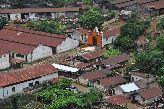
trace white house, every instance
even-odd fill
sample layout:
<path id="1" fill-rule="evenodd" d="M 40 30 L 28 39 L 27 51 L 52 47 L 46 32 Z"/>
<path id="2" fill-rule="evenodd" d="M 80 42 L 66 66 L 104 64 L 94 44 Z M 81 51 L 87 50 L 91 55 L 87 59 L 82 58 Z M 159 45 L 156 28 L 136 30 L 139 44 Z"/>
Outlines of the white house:
<path id="1" fill-rule="evenodd" d="M 120 27 L 116 28 L 115 28 L 107 30 L 106 31 L 100 32 L 102 36 L 102 47 L 103 47 L 108 44 L 112 44 L 116 38 L 120 35 Z"/>
<path id="2" fill-rule="evenodd" d="M 14 20 L 29 19 L 41 19 L 54 18 L 63 16 L 66 17 L 71 18 L 75 18 L 78 14 L 81 8 L 82 7 L 64 7 L 60 8 L 30 8 L 14 9 L 0 9 L 0 18 L 1 16 L 6 17 L 10 20 L 12 21 Z"/>
<path id="3" fill-rule="evenodd" d="M 6 27 L 6 28 L 1 30 L 0 33 L 0 49 L 8 51 L 10 51 L 10 57 L 16 59 L 21 60 L 28 63 L 35 61 L 39 59 L 51 56 L 54 54 L 59 53 L 76 48 L 79 44 L 79 41 L 72 39 L 68 37 L 62 36 L 64 35 L 59 35 L 42 32 L 39 32 L 25 29 L 17 28 Z"/>
<path id="4" fill-rule="evenodd" d="M 8 52 L 4 52 L 0 50 L 0 70 L 2 70 L 10 67 L 9 53 Z"/>
<path id="5" fill-rule="evenodd" d="M 138 92 L 140 93 L 135 96 L 135 100 L 139 101 L 138 102 L 138 103 L 143 104 L 153 103 L 154 101 L 158 100 L 158 98 L 162 97 L 163 92 L 162 91 L 160 88 L 156 87 L 150 87 L 147 89 L 141 90 Z"/>
<path id="6" fill-rule="evenodd" d="M 30 69 L 14 71 L 12 72 L 5 72 L 1 74 L 0 75 L 0 98 L 2 99 L 10 96 L 17 93 L 23 92 L 25 88 L 32 87 L 32 86 L 40 84 L 46 81 L 48 81 L 54 78 L 57 78 L 58 76 L 58 69 L 54 68 L 53 66 L 49 64 L 45 64 L 45 65 L 38 66 Z"/>
<path id="7" fill-rule="evenodd" d="M 59 53 L 67 51 L 75 48 L 79 46 L 79 41 L 77 40 L 72 39 L 68 37 L 61 43 L 61 44 L 57 46 L 56 51 L 56 53 Z"/>
<path id="8" fill-rule="evenodd" d="M 144 82 L 151 82 L 155 81 L 155 78 L 151 75 L 147 75 L 143 73 L 139 72 L 132 72 L 131 75 L 131 81 L 137 81 L 142 80 Z"/>
<path id="9" fill-rule="evenodd" d="M 127 83 L 129 84 L 125 84 L 118 86 L 118 88 L 116 92 L 116 95 L 125 95 L 126 97 L 130 97 L 130 95 L 136 93 L 136 90 L 137 92 L 140 88 L 134 83 Z"/>

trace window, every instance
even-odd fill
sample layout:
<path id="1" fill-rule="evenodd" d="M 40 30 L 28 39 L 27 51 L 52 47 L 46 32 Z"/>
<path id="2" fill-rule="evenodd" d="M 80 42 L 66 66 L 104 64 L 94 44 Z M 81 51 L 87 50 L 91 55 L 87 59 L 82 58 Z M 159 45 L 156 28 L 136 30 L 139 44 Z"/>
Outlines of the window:
<path id="1" fill-rule="evenodd" d="M 37 81 L 36 80 L 35 85 L 38 85 L 39 83 L 39 81 Z"/>
<path id="2" fill-rule="evenodd" d="M 16 54 L 16 57 L 19 57 L 24 58 L 24 55 L 18 54 Z"/>
<path id="3" fill-rule="evenodd" d="M 15 87 L 13 87 L 12 90 L 12 92 L 15 92 Z"/>
<path id="4" fill-rule="evenodd" d="M 33 83 L 29 83 L 29 87 L 32 87 L 33 85 Z"/>

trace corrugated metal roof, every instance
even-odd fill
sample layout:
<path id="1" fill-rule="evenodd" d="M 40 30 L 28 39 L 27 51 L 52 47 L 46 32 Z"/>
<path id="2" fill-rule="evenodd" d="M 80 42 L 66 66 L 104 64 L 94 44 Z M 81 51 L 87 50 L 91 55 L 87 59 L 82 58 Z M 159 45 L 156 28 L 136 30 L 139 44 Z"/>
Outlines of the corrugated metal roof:
<path id="1" fill-rule="evenodd" d="M 54 67 L 62 71 L 71 72 L 78 72 L 79 70 L 79 69 L 68 66 L 57 64 L 53 63 L 55 64 L 52 64 Z"/>
<path id="2" fill-rule="evenodd" d="M 124 92 L 131 92 L 141 89 L 134 83 L 131 83 L 123 85 L 120 86 L 121 88 Z"/>

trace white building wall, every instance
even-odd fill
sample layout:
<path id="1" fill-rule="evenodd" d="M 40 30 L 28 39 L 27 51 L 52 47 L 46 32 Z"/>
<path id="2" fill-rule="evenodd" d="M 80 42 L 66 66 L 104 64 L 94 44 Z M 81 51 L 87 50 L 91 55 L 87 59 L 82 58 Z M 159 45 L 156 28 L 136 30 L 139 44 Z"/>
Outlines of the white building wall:
<path id="1" fill-rule="evenodd" d="M 10 67 L 9 56 L 9 54 L 3 54 L 5 55 L 1 55 L 0 58 L 0 69 L 5 69 L 9 67 Z"/>
<path id="2" fill-rule="evenodd" d="M 39 46 L 32 51 L 32 53 L 28 54 L 27 59 L 28 64 L 30 62 L 32 62 L 39 59 L 51 56 L 52 54 L 53 56 L 52 49 L 53 48 L 46 46 L 40 44 Z"/>
<path id="3" fill-rule="evenodd" d="M 71 38 L 82 42 L 84 43 L 87 42 L 88 37 L 87 33 L 86 35 L 81 35 L 81 33 L 77 31 L 76 31 L 71 34 Z"/>
<path id="4" fill-rule="evenodd" d="M 145 78 L 133 75 L 131 76 L 131 80 L 137 81 L 141 80 L 145 81 L 146 79 Z"/>
<path id="5" fill-rule="evenodd" d="M 64 41 L 59 45 L 57 47 L 56 51 L 57 53 L 61 53 L 75 48 L 78 47 L 79 43 L 79 41 L 77 40 L 72 39 L 68 37 L 67 37 L 65 41 Z"/>
<path id="6" fill-rule="evenodd" d="M 29 19 L 37 19 L 36 14 L 37 13 L 29 13 Z"/>
<path id="7" fill-rule="evenodd" d="M 116 38 L 116 36 L 112 36 L 108 37 L 107 38 L 103 36 L 102 39 L 102 47 L 103 47 L 108 44 L 112 44 L 113 42 Z"/>
<path id="8" fill-rule="evenodd" d="M 26 55 L 23 56 L 25 57 L 18 57 L 17 54 L 19 53 L 14 53 L 14 58 L 20 60 L 27 62 L 26 61 Z"/>
<path id="9" fill-rule="evenodd" d="M 10 20 L 22 19 L 21 18 L 21 14 L 20 13 L 16 13 L 14 14 L 10 14 Z"/>
<path id="10" fill-rule="evenodd" d="M 58 77 L 58 73 L 52 73 L 54 74 L 50 74 L 46 76 L 43 76 L 39 78 L 28 81 L 21 83 L 13 85 L 3 88 L 1 86 L 0 91 L 0 98 L 3 98 L 8 97 L 14 94 L 22 92 L 23 90 L 24 89 L 29 87 L 29 83 L 33 83 L 35 86 L 35 82 L 38 81 L 40 82 L 38 83 L 43 83 L 45 81 L 52 80 L 50 79 L 57 78 Z M 12 88 L 15 87 L 15 92 L 12 92 Z"/>

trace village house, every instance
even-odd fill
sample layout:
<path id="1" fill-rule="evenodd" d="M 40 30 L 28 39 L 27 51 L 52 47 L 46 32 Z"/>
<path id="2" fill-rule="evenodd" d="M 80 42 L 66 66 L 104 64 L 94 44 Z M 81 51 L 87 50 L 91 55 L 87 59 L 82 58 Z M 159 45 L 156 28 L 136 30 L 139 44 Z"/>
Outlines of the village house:
<path id="1" fill-rule="evenodd" d="M 110 92 L 110 94 L 115 95 L 115 90 L 116 90 L 118 85 L 125 84 L 126 83 L 126 79 L 125 79 L 121 76 L 112 76 L 114 77 L 110 77 L 106 78 L 108 77 L 100 79 L 99 81 L 101 89 L 105 91 L 106 92 Z"/>
<path id="2" fill-rule="evenodd" d="M 163 93 L 161 89 L 157 87 L 149 87 L 149 88 L 138 91 L 140 92 L 135 96 L 135 100 L 139 102 L 137 103 L 144 104 L 153 103 L 153 102 L 158 100 L 158 98 L 162 97 Z"/>
<path id="3" fill-rule="evenodd" d="M 125 107 L 129 101 L 129 100 L 124 97 L 125 96 L 119 95 L 115 95 L 113 96 L 109 96 L 105 97 L 106 102 L 113 105 L 114 106 L 121 106 Z"/>
<path id="4" fill-rule="evenodd" d="M 1 50 L 0 48 L 0 70 L 4 69 L 9 68 L 11 64 L 10 63 L 9 56 L 9 52 L 7 51 L 2 50 L 4 49 Z"/>
<path id="5" fill-rule="evenodd" d="M 10 60 L 15 59 L 21 60 L 28 63 L 35 61 L 39 59 L 51 56 L 54 54 L 59 53 L 76 48 L 79 44 L 80 43 L 76 40 L 71 39 L 71 38 L 60 35 L 51 34 L 42 32 L 38 32 L 24 29 L 7 27 L 7 28 L 2 29 L 0 32 L 0 49 L 4 50 L 5 51 L 11 51 L 9 52 L 10 56 Z"/>
<path id="6" fill-rule="evenodd" d="M 82 43 L 86 43 L 88 38 L 88 30 L 86 29 L 81 28 L 79 29 L 72 30 L 74 31 L 70 34 L 72 39 L 75 39 L 81 42 Z"/>
<path id="7" fill-rule="evenodd" d="M 149 41 L 146 37 L 142 35 L 143 36 L 139 36 L 138 39 L 135 40 L 136 47 L 138 51 L 148 50 L 146 49 L 148 49 Z"/>
<path id="8" fill-rule="evenodd" d="M 100 86 L 98 84 L 100 83 L 97 83 L 99 79 L 106 77 L 106 75 L 109 71 L 105 69 L 101 70 L 99 70 L 88 72 L 87 72 L 81 75 L 78 79 L 78 80 L 81 84 L 93 86 L 98 87 Z"/>
<path id="9" fill-rule="evenodd" d="M 45 64 L 45 65 L 38 66 L 33 68 L 20 70 L 8 72 L 5 72 L 0 74 L 0 98 L 2 99 L 10 96 L 17 93 L 23 92 L 25 88 L 29 88 L 35 86 L 33 85 L 38 85 L 46 81 L 48 81 L 54 78 L 57 78 L 58 76 L 58 69 L 54 68 L 53 66 L 49 64 Z"/>
<path id="10" fill-rule="evenodd" d="M 128 62 L 130 60 L 130 56 L 124 53 L 116 56 L 113 56 L 101 61 L 101 66 L 102 68 L 106 68 L 110 69 L 110 70 L 119 68 L 125 65 L 127 61 Z"/>
<path id="11" fill-rule="evenodd" d="M 139 89 L 141 89 L 134 83 L 127 83 L 129 84 L 125 84 L 118 86 L 117 90 L 115 92 L 116 95 L 123 95 L 127 98 L 129 98 L 133 100 L 134 98 L 133 94 L 134 95 L 137 94 Z"/>
<path id="12" fill-rule="evenodd" d="M 80 62 L 91 63 L 97 62 L 103 59 L 102 58 L 102 57 L 106 50 L 106 48 L 101 48 L 103 49 L 96 50 L 92 52 L 86 53 L 80 56 L 77 56 L 76 59 L 82 61 Z"/>
<path id="13" fill-rule="evenodd" d="M 60 8 L 29 8 L 13 9 L 0 9 L 0 16 L 3 17 L 7 17 L 8 19 L 13 21 L 13 20 L 30 19 L 45 19 L 50 18 L 54 19 L 52 18 L 64 17 L 75 18 L 78 14 L 81 9 L 81 7 L 64 7 Z"/>
<path id="14" fill-rule="evenodd" d="M 91 63 L 77 62 L 79 63 L 75 63 L 75 67 L 81 70 L 82 71 L 90 70 L 93 66 Z"/>
<path id="15" fill-rule="evenodd" d="M 132 72 L 131 75 L 131 81 L 137 81 L 142 80 L 143 82 L 147 82 L 151 83 L 151 82 L 155 81 L 155 79 L 152 75 L 148 74 L 150 75 L 139 72 Z"/>

